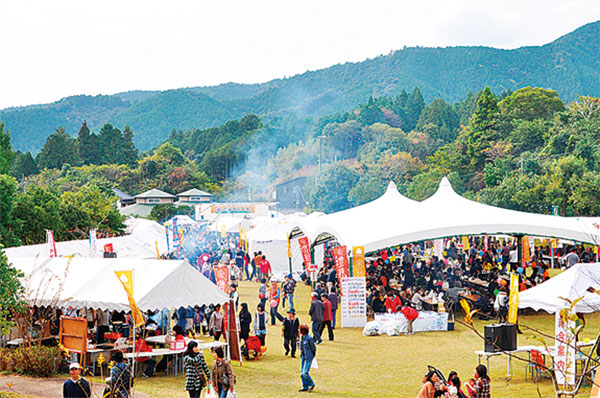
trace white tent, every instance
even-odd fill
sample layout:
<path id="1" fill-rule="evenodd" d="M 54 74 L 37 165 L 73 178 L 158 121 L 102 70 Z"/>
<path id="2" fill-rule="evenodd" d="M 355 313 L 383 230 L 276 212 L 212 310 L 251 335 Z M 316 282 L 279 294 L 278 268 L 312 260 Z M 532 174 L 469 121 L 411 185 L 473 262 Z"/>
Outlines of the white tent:
<path id="1" fill-rule="evenodd" d="M 527 290 L 519 293 L 519 308 L 532 308 L 536 310 L 544 310 L 550 313 L 554 313 L 558 307 L 568 306 L 568 302 L 559 297 L 567 298 L 572 301 L 578 298 L 583 297 L 584 298 L 575 305 L 575 312 L 592 313 L 600 310 L 600 294 L 588 292 L 588 288 L 592 287 L 593 289 L 600 290 L 600 263 L 594 263 L 592 264 L 578 264 L 541 284 Z"/>
<path id="2" fill-rule="evenodd" d="M 113 250 L 117 255 L 118 258 L 157 258 L 156 245 L 157 243 L 160 254 L 167 253 L 166 237 L 164 228 L 159 224 L 150 220 L 131 218 L 125 221 L 127 235 L 109 238 L 102 238 L 97 240 L 95 257 L 102 257 L 103 253 L 104 245 L 109 243 L 113 245 Z M 90 257 L 90 243 L 88 239 L 56 242 L 57 252 L 59 256 L 65 256 Z M 49 255 L 48 248 L 48 244 L 42 244 L 13 247 L 4 249 L 5 253 L 9 259 L 20 257 L 33 257 L 40 256 L 44 257 Z"/>
<path id="3" fill-rule="evenodd" d="M 240 227 L 245 230 L 247 230 L 251 228 L 253 224 L 251 220 L 240 217 L 237 217 L 229 215 L 223 215 L 214 220 L 210 226 L 209 224 L 208 231 L 214 231 L 221 232 L 224 226 L 226 233 L 239 233 Z"/>
<path id="4" fill-rule="evenodd" d="M 273 220 L 251 230 L 246 233 L 249 245 L 249 250 L 250 256 L 255 252 L 261 251 L 271 263 L 272 269 L 274 274 L 287 274 L 289 271 L 289 266 L 287 242 L 287 237 L 290 231 L 290 224 L 285 220 L 279 220 L 273 219 Z M 297 239 L 292 239 L 291 243 L 292 255 L 292 271 L 297 272 L 301 272 L 303 268 L 303 263 Z"/>
<path id="5" fill-rule="evenodd" d="M 37 258 L 11 258 L 12 265 L 26 274 L 23 281 L 28 299 L 39 305 L 57 304 L 64 307 L 69 306 L 76 308 L 86 307 L 97 309 L 127 311 L 129 306 L 125 291 L 114 271 L 132 271 L 134 280 L 134 297 L 139 308 L 143 311 L 227 302 L 228 297 L 225 293 L 184 260 L 157 260 L 54 258 L 35 257 Z"/>
<path id="6" fill-rule="evenodd" d="M 309 223 L 300 223 L 294 228 L 295 234 L 301 232 L 307 236 L 313 245 L 334 238 L 342 245 L 353 246 L 364 246 L 366 253 L 399 244 L 455 236 L 469 235 L 518 234 L 555 237 L 596 244 L 600 241 L 600 230 L 587 223 L 577 219 L 521 212 L 490 206 L 463 198 L 453 190 L 448 179 L 443 178 L 437 191 L 433 196 L 422 202 L 416 202 L 402 196 L 391 182 L 383 196 L 364 205 L 318 218 Z"/>

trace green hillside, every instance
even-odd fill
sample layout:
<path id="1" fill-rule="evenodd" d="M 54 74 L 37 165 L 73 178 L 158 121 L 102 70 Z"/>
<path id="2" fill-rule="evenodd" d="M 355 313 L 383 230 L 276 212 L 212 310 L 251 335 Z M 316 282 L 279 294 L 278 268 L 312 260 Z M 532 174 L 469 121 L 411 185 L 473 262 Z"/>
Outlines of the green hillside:
<path id="1" fill-rule="evenodd" d="M 571 101 L 582 95 L 600 96 L 600 21 L 586 25 L 544 46 L 526 47 L 513 50 L 503 50 L 486 47 L 408 48 L 361 62 L 343 64 L 261 84 L 250 85 L 230 83 L 212 87 L 200 87 L 158 92 L 135 91 L 108 96 L 89 97 L 85 96 L 70 97 L 52 104 L 11 109 L 0 111 L 0 118 L 11 132 L 13 145 L 20 150 L 37 152 L 56 127 L 63 126 L 68 133 L 75 134 L 84 118 L 92 130 L 104 122 L 110 122 L 121 128 L 127 123 L 135 133 L 134 141 L 141 150 L 152 148 L 167 138 L 173 129 L 203 129 L 220 125 L 227 121 L 252 112 L 260 116 L 282 116 L 292 112 L 301 117 L 317 117 L 351 110 L 371 97 L 394 96 L 418 86 L 427 102 L 438 96 L 452 103 L 465 97 L 469 91 L 476 92 L 487 85 L 496 93 L 528 86 L 541 87 L 556 90 L 564 101 Z"/>

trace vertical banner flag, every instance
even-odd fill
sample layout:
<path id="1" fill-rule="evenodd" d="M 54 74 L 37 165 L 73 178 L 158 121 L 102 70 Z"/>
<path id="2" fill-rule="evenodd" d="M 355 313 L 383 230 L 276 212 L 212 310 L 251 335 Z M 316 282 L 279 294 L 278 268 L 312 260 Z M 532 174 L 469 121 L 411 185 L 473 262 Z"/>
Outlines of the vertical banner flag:
<path id="1" fill-rule="evenodd" d="M 173 239 L 173 247 L 174 249 L 179 247 L 180 245 L 178 229 L 177 224 L 177 219 L 175 216 L 172 221 L 173 221 L 172 229 L 173 229 L 172 233 Z"/>
<path id="2" fill-rule="evenodd" d="M 488 235 L 485 235 L 484 238 L 484 251 L 487 252 L 489 248 L 489 239 Z"/>
<path id="3" fill-rule="evenodd" d="M 341 327 L 363 327 L 366 323 L 366 279 L 363 277 L 350 277 L 346 278 L 340 279 L 342 293 L 341 306 Z"/>
<path id="4" fill-rule="evenodd" d="M 443 239 L 436 239 L 434 242 L 434 255 L 440 259 L 442 258 L 443 252 Z"/>
<path id="5" fill-rule="evenodd" d="M 332 252 L 334 259 L 338 280 L 349 277 L 349 265 L 346 246 L 333 247 Z"/>
<path id="6" fill-rule="evenodd" d="M 229 266 L 221 266 L 219 267 L 214 267 L 213 269 L 217 286 L 226 293 L 229 294 L 229 282 L 230 278 L 229 271 Z"/>
<path id="7" fill-rule="evenodd" d="M 185 231 L 181 230 L 179 232 L 179 238 L 180 246 L 183 247 L 184 247 L 184 232 Z"/>
<path id="8" fill-rule="evenodd" d="M 128 299 L 131 311 L 132 317 L 134 321 L 135 327 L 140 327 L 145 323 L 141 312 L 137 306 L 133 296 L 133 276 L 132 271 L 115 271 L 116 275 L 122 284 L 126 292 Z"/>
<path id="9" fill-rule="evenodd" d="M 167 223 L 164 224 L 165 229 L 166 239 L 167 247 L 167 251 L 170 252 L 169 232 L 169 228 Z"/>
<path id="10" fill-rule="evenodd" d="M 365 256 L 364 250 L 364 246 L 354 246 L 353 249 L 353 271 L 354 277 L 366 277 Z"/>
<path id="11" fill-rule="evenodd" d="M 89 253 L 90 258 L 94 258 L 96 257 L 97 247 L 97 230 L 95 229 L 91 229 L 89 234 L 90 254 Z"/>
<path id="12" fill-rule="evenodd" d="M 57 257 L 57 253 L 56 246 L 54 238 L 53 231 L 47 230 L 46 229 L 47 236 L 48 252 L 48 256 L 51 257 Z"/>
<path id="13" fill-rule="evenodd" d="M 463 249 L 466 253 L 470 248 L 470 244 L 469 240 L 467 236 L 463 236 L 462 239 L 463 247 Z"/>
<path id="14" fill-rule="evenodd" d="M 526 263 L 530 261 L 530 252 L 529 237 L 527 236 L 523 236 L 522 239 L 522 265 L 524 269 L 526 267 Z"/>
<path id="15" fill-rule="evenodd" d="M 555 337 L 556 341 L 555 348 L 555 356 L 554 361 L 556 369 L 556 380 L 559 385 L 575 385 L 576 362 L 575 337 L 572 331 L 575 327 L 575 322 L 568 320 L 569 309 L 560 307 L 556 309 L 555 326 Z"/>
<path id="16" fill-rule="evenodd" d="M 515 324 L 517 323 L 518 308 L 519 300 L 519 279 L 517 273 L 511 273 L 510 283 L 509 306 L 508 319 L 508 323 Z"/>
<path id="17" fill-rule="evenodd" d="M 286 232 L 287 242 L 287 254 L 289 259 L 293 258 L 292 257 L 291 242 L 289 235 Z"/>
<path id="18" fill-rule="evenodd" d="M 227 225 L 223 224 L 221 226 L 221 238 L 226 238 L 227 235 L 226 226 Z"/>
<path id="19" fill-rule="evenodd" d="M 155 250 L 156 248 L 157 259 L 161 260 L 160 252 L 158 244 L 158 241 L 155 241 Z"/>
<path id="20" fill-rule="evenodd" d="M 309 244 L 308 239 L 307 237 L 302 237 L 298 239 L 298 241 L 302 257 L 304 262 L 305 268 L 310 271 L 312 267 L 312 261 L 310 253 L 310 248 Z"/>

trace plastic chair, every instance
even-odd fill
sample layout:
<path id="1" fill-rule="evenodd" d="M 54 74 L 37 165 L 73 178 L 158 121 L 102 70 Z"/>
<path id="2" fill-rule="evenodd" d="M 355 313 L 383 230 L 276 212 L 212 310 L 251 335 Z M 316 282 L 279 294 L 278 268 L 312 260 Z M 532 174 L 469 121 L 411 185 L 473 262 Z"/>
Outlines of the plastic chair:
<path id="1" fill-rule="evenodd" d="M 526 366 L 526 371 L 525 375 L 527 380 L 528 373 L 531 373 L 532 381 L 537 380 L 542 377 L 549 377 L 548 368 L 546 367 L 544 357 L 540 351 L 534 350 L 530 350 L 530 362 Z"/>

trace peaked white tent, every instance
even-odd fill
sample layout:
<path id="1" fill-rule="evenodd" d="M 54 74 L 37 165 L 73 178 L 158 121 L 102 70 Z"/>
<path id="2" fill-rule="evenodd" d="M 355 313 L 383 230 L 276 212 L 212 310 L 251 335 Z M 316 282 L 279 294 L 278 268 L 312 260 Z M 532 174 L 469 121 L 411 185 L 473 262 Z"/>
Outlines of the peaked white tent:
<path id="1" fill-rule="evenodd" d="M 84 307 L 107 310 L 129 311 L 129 306 L 125 290 L 114 272 L 131 270 L 134 278 L 134 297 L 138 306 L 142 311 L 226 302 L 229 298 L 225 293 L 184 260 L 152 260 L 61 258 L 17 258 L 11 259 L 11 263 L 25 274 L 24 282 L 27 297 L 40 305 L 48 305 L 56 303 L 57 298 L 60 306 Z"/>
<path id="2" fill-rule="evenodd" d="M 394 184 L 390 183 L 384 195 L 377 199 L 364 205 L 318 218 L 311 224 L 298 224 L 294 229 L 295 234 L 304 233 L 313 245 L 335 238 L 341 245 L 354 246 L 364 246 L 366 253 L 395 245 L 425 240 L 464 235 L 503 234 L 511 235 L 518 234 L 554 237 L 595 244 L 600 243 L 600 229 L 596 228 L 589 222 L 584 222 L 578 219 L 529 213 L 505 209 L 482 204 L 462 197 L 453 190 L 449 181 L 444 176 L 435 195 L 422 202 L 416 202 L 402 196 L 396 189 Z"/>
<path id="3" fill-rule="evenodd" d="M 290 224 L 285 220 L 281 220 L 272 219 L 272 220 L 252 229 L 246 233 L 249 245 L 249 252 L 251 256 L 255 252 L 261 251 L 270 262 L 274 274 L 287 274 L 289 271 L 288 248 L 287 237 L 290 231 Z M 303 263 L 299 247 L 297 240 L 291 239 L 292 261 L 292 271 L 297 272 L 301 272 L 303 268 Z"/>
<path id="4" fill-rule="evenodd" d="M 519 308 L 532 308 L 536 310 L 543 310 L 550 313 L 554 313 L 557 308 L 562 308 L 569 303 L 559 297 L 567 298 L 572 301 L 583 296 L 583 299 L 576 304 L 575 311 L 579 312 L 588 313 L 595 312 L 600 310 L 600 294 L 588 292 L 588 288 L 592 287 L 593 289 L 600 290 L 600 263 L 594 263 L 590 264 L 577 264 L 569 269 L 539 285 L 519 293 Z"/>
<path id="5" fill-rule="evenodd" d="M 95 257 L 102 257 L 104 244 L 113 244 L 113 250 L 119 258 L 157 258 L 156 245 L 157 242 L 159 251 L 162 255 L 167 252 L 166 238 L 164 228 L 159 224 L 150 220 L 131 218 L 125 221 L 127 235 L 109 238 L 102 238 L 97 240 Z M 90 257 L 90 244 L 89 239 L 56 242 L 57 254 L 62 256 Z M 13 259 L 19 257 L 25 257 L 48 256 L 48 244 L 38 244 L 7 248 L 3 250 L 9 259 Z"/>

